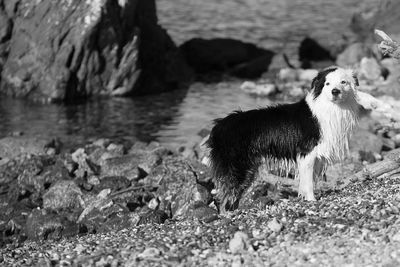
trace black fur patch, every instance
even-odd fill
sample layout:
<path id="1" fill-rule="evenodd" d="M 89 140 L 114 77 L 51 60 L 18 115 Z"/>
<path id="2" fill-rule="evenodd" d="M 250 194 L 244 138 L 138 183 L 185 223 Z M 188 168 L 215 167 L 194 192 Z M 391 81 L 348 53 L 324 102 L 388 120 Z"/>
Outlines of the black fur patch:
<path id="1" fill-rule="evenodd" d="M 210 155 L 213 174 L 217 187 L 223 191 L 221 195 L 222 203 L 226 203 L 228 208 L 235 208 L 235 204 L 239 199 L 244 190 L 251 184 L 263 157 L 269 156 L 279 159 L 296 160 L 297 155 L 306 155 L 317 145 L 320 138 L 320 127 L 318 121 L 313 115 L 304 98 L 299 102 L 243 112 L 237 111 L 222 119 L 216 120 L 207 143 L 211 151 Z"/>
<path id="2" fill-rule="evenodd" d="M 336 68 L 338 67 L 331 67 L 333 68 L 328 68 L 318 73 L 318 74 L 313 80 L 311 86 L 314 98 L 315 99 L 320 95 L 324 86 L 326 80 L 326 76 L 330 73 L 338 69 Z"/>
<path id="3" fill-rule="evenodd" d="M 359 81 L 357 76 L 354 72 L 352 76 L 354 80 L 356 86 L 359 86 Z"/>

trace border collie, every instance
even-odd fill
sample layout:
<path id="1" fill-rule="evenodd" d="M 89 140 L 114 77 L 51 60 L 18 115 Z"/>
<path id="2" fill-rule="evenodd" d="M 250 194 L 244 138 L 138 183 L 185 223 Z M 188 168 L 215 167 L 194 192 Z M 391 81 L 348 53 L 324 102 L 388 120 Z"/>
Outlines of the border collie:
<path id="1" fill-rule="evenodd" d="M 348 139 L 352 129 L 356 126 L 357 122 L 358 105 L 356 100 L 358 81 L 352 70 L 344 69 L 333 66 L 323 70 L 313 79 L 310 92 L 299 102 L 246 111 L 236 111 L 224 118 L 215 120 L 215 124 L 211 131 L 207 144 L 209 148 L 211 169 L 222 211 L 229 210 L 237 208 L 240 197 L 253 181 L 260 165 L 267 164 L 267 168 L 283 170 L 287 175 L 291 170 L 295 170 L 295 178 L 299 180 L 298 195 L 307 201 L 314 201 L 314 177 L 322 174 L 326 169 L 327 164 L 343 159 L 348 151 Z"/>

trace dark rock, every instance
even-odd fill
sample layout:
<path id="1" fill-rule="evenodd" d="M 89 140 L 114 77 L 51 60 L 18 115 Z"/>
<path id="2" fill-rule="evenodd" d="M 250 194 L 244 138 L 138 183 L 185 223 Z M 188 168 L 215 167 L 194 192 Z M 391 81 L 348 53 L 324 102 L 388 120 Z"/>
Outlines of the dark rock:
<path id="1" fill-rule="evenodd" d="M 150 173 L 152 169 L 159 165 L 162 161 L 162 157 L 167 153 L 166 149 L 159 146 L 153 147 L 149 145 L 143 149 L 139 149 L 138 147 L 134 146 L 129 150 L 128 154 L 123 156 L 110 158 L 103 160 L 101 172 L 101 177 L 110 176 L 125 176 L 130 180 L 134 180 L 142 178 L 146 176 Z"/>
<path id="2" fill-rule="evenodd" d="M 49 213 L 44 210 L 34 209 L 28 217 L 26 222 L 25 231 L 28 238 L 34 240 L 44 240 L 51 239 L 58 240 L 64 237 L 69 237 L 77 235 L 79 232 L 79 226 L 76 224 L 70 221 L 65 217 L 51 213 Z"/>
<path id="3" fill-rule="evenodd" d="M 160 201 L 160 210 L 171 212 L 173 218 L 179 218 L 186 217 L 190 215 L 196 202 L 202 202 L 207 204 L 211 201 L 210 192 L 211 190 L 202 185 L 197 183 L 198 174 L 195 168 L 192 167 L 192 162 L 175 156 L 169 156 L 164 159 L 161 165 L 155 168 L 143 181 L 149 184 L 158 184 L 158 189 L 154 194 Z"/>
<path id="4" fill-rule="evenodd" d="M 202 202 L 197 202 L 199 203 L 195 203 L 193 209 L 193 217 L 197 218 L 197 219 L 206 223 L 209 223 L 218 219 L 218 212 L 217 210 L 210 207 Z"/>
<path id="5" fill-rule="evenodd" d="M 107 232 L 113 230 L 118 230 L 132 226 L 136 225 L 137 221 L 135 218 L 130 216 L 128 209 L 120 205 L 111 203 L 111 204 L 104 207 L 100 207 L 92 209 L 80 222 L 84 225 L 89 233 L 103 232 Z"/>
<path id="6" fill-rule="evenodd" d="M 126 177 L 120 176 L 107 176 L 109 177 L 104 177 L 100 180 L 100 184 L 94 186 L 94 190 L 97 192 L 99 192 L 104 189 L 111 189 L 111 192 L 119 191 L 120 190 L 129 187 L 130 183 L 131 183 Z"/>
<path id="7" fill-rule="evenodd" d="M 27 216 L 31 211 L 32 209 L 37 207 L 27 199 L 24 199 L 15 203 L 5 203 L 0 206 L 0 236 L 10 239 L 19 235 L 25 226 L 26 222 Z"/>
<path id="8" fill-rule="evenodd" d="M 318 42 L 308 37 L 305 37 L 300 44 L 298 54 L 299 52 L 299 59 L 301 63 L 301 67 L 305 69 L 311 68 L 312 66 L 312 62 L 315 61 L 331 61 L 331 62 L 335 60 L 334 58 L 328 50 L 320 45 Z"/>
<path id="9" fill-rule="evenodd" d="M 389 151 L 395 149 L 396 146 L 395 141 L 389 138 L 382 138 L 383 144 L 382 150 L 385 151 Z"/>
<path id="10" fill-rule="evenodd" d="M 132 155 L 125 155 L 121 157 L 119 157 L 106 159 L 101 167 L 101 173 L 102 177 L 113 176 L 122 176 L 126 177 L 130 180 L 135 180 L 139 178 L 138 162 L 137 157 L 138 156 Z"/>
<path id="11" fill-rule="evenodd" d="M 57 2 L 46 0 L 35 3 L 12 0 L 0 6 L 0 66 L 2 82 L 1 92 L 11 95 L 49 101 L 56 100 L 71 100 L 97 94 L 122 95 L 130 94 L 134 95 L 154 93 L 175 89 L 191 80 L 191 72 L 174 43 L 164 30 L 158 25 L 154 0 L 102 1 L 65 1 Z"/>
<path id="12" fill-rule="evenodd" d="M 46 154 L 50 154 L 49 153 L 48 151 L 51 149 L 54 150 L 54 154 L 59 154 L 61 151 L 63 145 L 61 141 L 57 138 L 56 138 L 54 139 L 53 139 L 44 146 L 44 148 L 46 152 Z"/>
<path id="13" fill-rule="evenodd" d="M 81 209 L 83 205 L 82 202 L 82 193 L 80 189 L 73 180 L 61 180 L 52 185 L 48 191 L 43 195 L 43 208 L 53 210 L 55 211 L 73 209 Z"/>
<path id="14" fill-rule="evenodd" d="M 376 162 L 376 158 L 374 154 L 375 153 L 363 151 L 359 151 L 359 159 L 361 162 L 365 162 L 372 163 Z"/>
<path id="15" fill-rule="evenodd" d="M 135 1 L 130 2 L 137 2 L 137 23 L 140 30 L 139 55 L 138 59 L 139 63 L 139 67 L 141 70 L 141 74 L 132 93 L 134 95 L 140 95 L 159 92 L 166 91 L 180 87 L 191 81 L 193 77 L 193 73 L 178 49 L 173 42 L 164 29 L 159 26 L 156 14 L 155 0 L 143 0 Z M 129 18 L 131 15 L 128 10 L 126 14 Z"/>
<path id="16" fill-rule="evenodd" d="M 77 170 L 79 166 L 78 163 L 75 162 L 71 160 L 66 160 L 64 164 L 65 167 L 68 172 L 69 175 L 72 176 L 76 170 Z"/>
<path id="17" fill-rule="evenodd" d="M 253 44 L 231 39 L 218 38 L 209 40 L 198 38 L 194 38 L 181 45 L 180 48 L 188 63 L 200 76 L 206 74 L 214 74 L 219 75 L 226 73 L 237 77 L 250 79 L 259 77 L 263 73 L 267 71 L 274 55 L 272 51 L 260 48 Z"/>
<path id="18" fill-rule="evenodd" d="M 154 211 L 152 210 L 149 211 L 141 215 L 137 225 L 150 224 L 163 224 L 169 217 L 167 213 L 161 210 L 156 210 Z"/>
<path id="19" fill-rule="evenodd" d="M 62 163 L 56 164 L 55 160 L 49 156 L 25 155 L 11 161 L 5 165 L 2 166 L 3 170 L 0 175 L 0 188 L 8 189 L 9 202 L 12 199 L 17 200 L 25 197 L 29 197 L 35 200 L 40 200 L 44 191 L 51 183 L 68 175 L 65 169 L 62 168 Z"/>

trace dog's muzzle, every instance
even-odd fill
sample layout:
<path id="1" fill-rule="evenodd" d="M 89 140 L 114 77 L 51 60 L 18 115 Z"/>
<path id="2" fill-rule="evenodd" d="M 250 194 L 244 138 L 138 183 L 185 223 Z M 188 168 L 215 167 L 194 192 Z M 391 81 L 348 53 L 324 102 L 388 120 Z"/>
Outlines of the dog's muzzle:
<path id="1" fill-rule="evenodd" d="M 332 95 L 336 97 L 342 92 L 338 89 L 336 88 L 335 88 L 333 89 L 332 90 Z"/>

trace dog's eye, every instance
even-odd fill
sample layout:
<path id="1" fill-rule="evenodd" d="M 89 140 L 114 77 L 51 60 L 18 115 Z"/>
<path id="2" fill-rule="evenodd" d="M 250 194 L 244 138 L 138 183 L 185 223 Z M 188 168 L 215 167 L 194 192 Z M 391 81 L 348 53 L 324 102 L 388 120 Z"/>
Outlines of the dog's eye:
<path id="1" fill-rule="evenodd" d="M 328 82 L 327 81 L 325 85 L 328 86 L 331 84 Z"/>
<path id="2" fill-rule="evenodd" d="M 341 84 L 346 84 L 347 83 L 344 79 L 343 81 L 342 79 Z"/>

